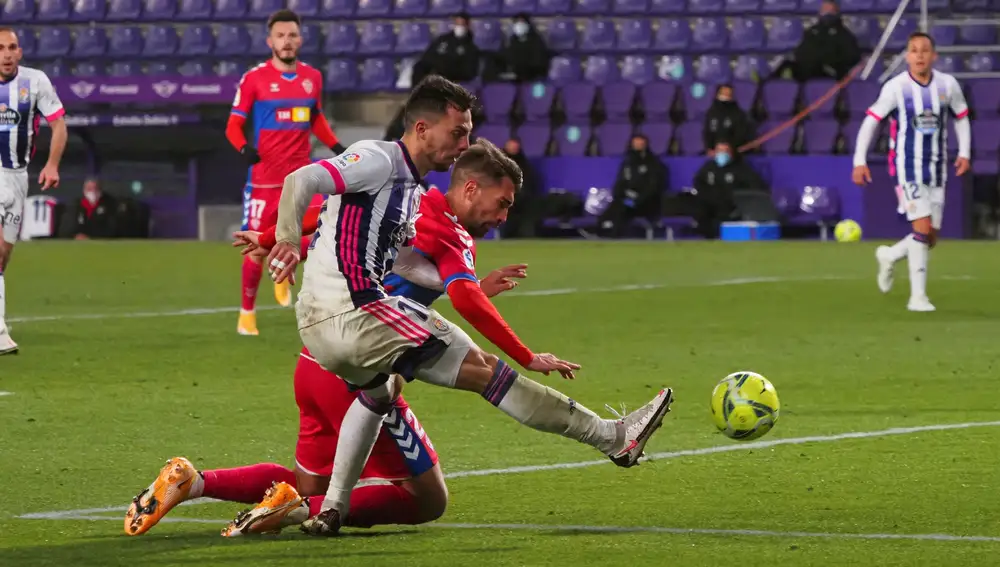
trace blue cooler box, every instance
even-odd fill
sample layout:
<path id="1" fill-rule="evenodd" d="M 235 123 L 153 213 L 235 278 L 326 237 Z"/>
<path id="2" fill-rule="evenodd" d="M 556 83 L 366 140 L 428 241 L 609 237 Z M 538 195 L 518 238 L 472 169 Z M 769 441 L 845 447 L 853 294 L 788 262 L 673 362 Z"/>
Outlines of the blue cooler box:
<path id="1" fill-rule="evenodd" d="M 724 241 L 745 241 L 768 240 L 779 240 L 781 235 L 780 226 L 779 222 L 726 222 L 721 224 L 720 233 L 720 239 Z"/>

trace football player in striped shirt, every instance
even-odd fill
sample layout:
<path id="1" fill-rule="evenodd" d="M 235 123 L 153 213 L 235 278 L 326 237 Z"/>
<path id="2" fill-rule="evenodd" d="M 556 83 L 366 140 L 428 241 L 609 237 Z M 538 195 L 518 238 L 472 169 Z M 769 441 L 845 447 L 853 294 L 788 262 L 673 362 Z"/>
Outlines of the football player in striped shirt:
<path id="1" fill-rule="evenodd" d="M 891 246 L 879 246 L 876 252 L 878 267 L 877 285 L 884 294 L 892 288 L 894 265 L 904 258 L 908 259 L 911 291 L 908 306 L 909 311 L 927 312 L 936 310 L 926 294 L 926 285 L 929 250 L 934 246 L 943 218 L 947 161 L 947 135 L 949 114 L 953 115 L 958 143 L 958 156 L 954 163 L 956 175 L 962 176 L 970 170 L 971 131 L 966 100 L 958 81 L 952 76 L 932 69 L 936 56 L 934 40 L 927 33 L 915 32 L 908 38 L 906 58 L 909 70 L 894 77 L 885 83 L 877 100 L 869 109 L 858 133 L 852 177 L 856 184 L 865 185 L 871 182 L 871 174 L 866 162 L 868 149 L 880 121 L 891 116 L 895 119 L 894 164 L 904 210 L 912 226 L 912 233 Z"/>

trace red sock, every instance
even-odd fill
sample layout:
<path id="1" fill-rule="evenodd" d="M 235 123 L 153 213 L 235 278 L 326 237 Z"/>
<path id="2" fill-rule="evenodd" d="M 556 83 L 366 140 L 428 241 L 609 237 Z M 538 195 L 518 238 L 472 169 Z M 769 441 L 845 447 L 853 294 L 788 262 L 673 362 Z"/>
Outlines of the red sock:
<path id="1" fill-rule="evenodd" d="M 286 482 L 294 487 L 296 483 L 295 475 L 293 471 L 280 465 L 271 463 L 262 463 L 238 468 L 203 471 L 204 485 L 202 496 L 227 501 L 255 504 L 262 500 L 267 489 L 271 487 L 273 482 Z"/>
<path id="2" fill-rule="evenodd" d="M 401 486 L 391 484 L 368 486 L 352 490 L 350 510 L 344 526 L 368 528 L 376 525 L 397 524 L 420 524 L 419 506 L 416 498 Z M 311 517 L 317 514 L 322 510 L 323 496 L 316 496 L 309 499 Z"/>
<path id="3" fill-rule="evenodd" d="M 255 308 L 255 303 L 257 292 L 262 275 L 262 266 L 252 261 L 248 258 L 244 258 L 242 269 L 242 304 L 241 306 L 244 311 L 253 311 Z"/>

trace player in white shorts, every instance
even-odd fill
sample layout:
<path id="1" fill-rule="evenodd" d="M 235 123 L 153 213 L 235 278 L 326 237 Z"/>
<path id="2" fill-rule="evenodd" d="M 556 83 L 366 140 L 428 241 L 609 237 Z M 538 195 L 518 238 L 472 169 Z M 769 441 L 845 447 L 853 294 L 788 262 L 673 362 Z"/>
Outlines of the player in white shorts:
<path id="1" fill-rule="evenodd" d="M 933 70 L 932 66 L 937 57 L 933 38 L 922 32 L 914 32 L 908 39 L 906 58 L 908 71 L 892 78 L 884 85 L 877 101 L 870 107 L 858 133 L 852 177 L 855 183 L 863 185 L 871 182 L 870 171 L 866 163 L 867 152 L 879 122 L 891 114 L 895 116 L 897 125 L 893 146 L 895 151 L 895 165 L 902 207 L 912 224 L 912 233 L 892 246 L 879 246 L 876 251 L 878 266 L 878 285 L 883 293 L 889 292 L 893 283 L 893 270 L 896 262 L 908 257 L 911 291 L 908 307 L 909 311 L 934 311 L 935 307 L 926 296 L 926 285 L 929 250 L 936 242 L 937 232 L 941 227 L 945 198 L 948 110 L 953 114 L 959 149 L 955 163 L 956 175 L 962 176 L 970 170 L 971 142 L 971 128 L 968 117 L 968 107 L 960 86 L 953 76 Z"/>
<path id="2" fill-rule="evenodd" d="M 468 147 L 474 97 L 462 87 L 433 75 L 414 88 L 404 110 L 405 135 L 397 142 L 363 141 L 350 146 L 341 156 L 304 167 L 286 178 L 279 206 L 276 240 L 267 262 L 275 281 L 285 280 L 296 269 L 303 213 L 316 193 L 330 193 L 310 253 L 296 307 L 301 340 L 321 366 L 364 390 L 346 413 L 341 426 L 331 480 L 321 512 L 302 525 L 312 535 L 335 535 L 349 507 L 350 495 L 377 438 L 383 420 L 405 379 L 417 379 L 440 386 L 473 391 L 519 422 L 540 431 L 559 434 L 597 448 L 620 466 L 634 466 L 650 436 L 660 426 L 673 398 L 670 389 L 663 389 L 648 405 L 617 420 L 604 419 L 558 392 L 522 376 L 498 357 L 480 350 L 463 330 L 421 304 L 385 292 L 381 279 L 390 271 L 400 248 L 410 242 L 422 192 L 421 176 L 432 170 L 447 171 L 453 164 L 452 178 L 466 180 L 452 191 L 463 191 L 462 210 L 445 211 L 445 216 L 474 238 L 503 222 L 523 177 L 519 167 L 494 146 L 483 144 L 467 159 L 459 158 Z M 579 366 L 551 355 L 527 353 L 521 364 L 529 370 L 572 378 Z M 467 257 L 470 270 L 475 258 Z"/>
<path id="3" fill-rule="evenodd" d="M 6 299 L 4 274 L 20 231 L 28 189 L 28 176 L 27 167 L 34 149 L 36 119 L 44 116 L 51 127 L 52 137 L 48 159 L 38 178 L 43 190 L 59 185 L 58 166 L 67 141 L 67 128 L 63 118 L 64 109 L 50 81 L 43 71 L 19 65 L 22 55 L 17 35 L 11 28 L 0 27 L 0 122 L 0 226 L 2 234 L 0 241 L 0 355 L 17 353 L 18 347 L 11 337 L 5 322 L 5 307 Z"/>

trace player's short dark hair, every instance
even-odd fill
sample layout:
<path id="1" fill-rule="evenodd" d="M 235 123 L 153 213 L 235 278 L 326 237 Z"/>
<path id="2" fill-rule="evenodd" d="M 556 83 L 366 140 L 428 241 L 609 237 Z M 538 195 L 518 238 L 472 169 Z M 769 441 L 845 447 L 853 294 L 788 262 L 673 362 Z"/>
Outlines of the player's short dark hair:
<path id="1" fill-rule="evenodd" d="M 281 9 L 271 14 L 267 22 L 267 28 L 269 32 L 276 23 L 287 22 L 291 22 L 301 27 L 301 19 L 297 13 L 288 9 Z"/>
<path id="2" fill-rule="evenodd" d="M 457 183 L 461 183 L 471 177 L 477 177 L 486 178 L 499 184 L 505 177 L 510 179 L 516 191 L 521 188 L 523 181 L 523 172 L 517 163 L 493 143 L 484 138 L 480 138 L 460 155 L 454 166 L 452 177 Z"/>
<path id="3" fill-rule="evenodd" d="M 907 41 L 906 45 L 909 46 L 910 42 L 914 40 L 914 39 L 923 38 L 927 39 L 930 43 L 932 50 L 936 50 L 936 43 L 934 39 L 930 34 L 920 31 L 915 31 L 909 35 Z"/>
<path id="4" fill-rule="evenodd" d="M 438 119 L 446 114 L 450 106 L 461 112 L 472 110 L 477 98 L 465 88 L 438 75 L 430 75 L 420 82 L 412 91 L 404 106 L 403 114 L 404 126 L 406 130 L 411 129 L 418 120 L 431 118 Z"/>

